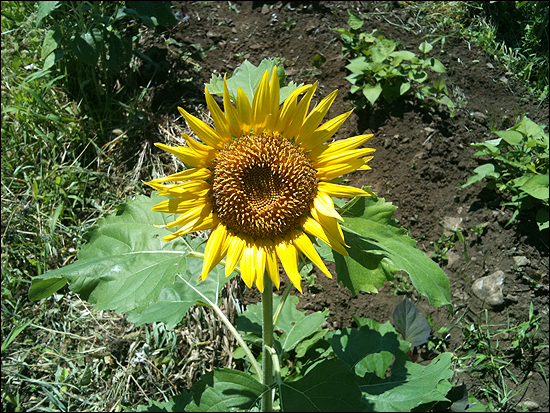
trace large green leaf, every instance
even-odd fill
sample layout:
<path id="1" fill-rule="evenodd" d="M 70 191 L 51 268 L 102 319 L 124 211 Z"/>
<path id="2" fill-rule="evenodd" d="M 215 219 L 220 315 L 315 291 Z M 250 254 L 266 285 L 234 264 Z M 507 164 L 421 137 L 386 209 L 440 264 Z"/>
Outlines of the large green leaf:
<path id="1" fill-rule="evenodd" d="M 380 198 L 374 196 L 366 198 L 356 198 L 344 206 L 343 216 L 345 220 L 342 224 L 346 243 L 351 247 L 348 251 L 350 255 L 345 257 L 333 251 L 338 279 L 355 294 L 362 290 L 368 292 L 377 292 L 377 286 L 382 286 L 384 282 L 393 279 L 392 271 L 403 270 L 408 274 L 414 286 L 420 293 L 428 298 L 431 305 L 438 306 L 450 304 L 450 294 L 449 281 L 446 275 L 436 263 L 415 247 L 416 242 L 405 235 L 405 231 L 392 217 L 396 207 Z"/>
<path id="2" fill-rule="evenodd" d="M 549 200 L 549 174 L 543 175 L 528 174 L 528 179 L 519 188 L 535 198 L 543 200 Z"/>
<path id="3" fill-rule="evenodd" d="M 160 310 L 159 305 L 146 309 L 160 298 L 163 302 L 176 297 L 183 301 L 196 297 L 183 286 L 184 280 L 195 283 L 198 289 L 204 288 L 206 296 L 212 296 L 219 288 L 222 281 L 219 272 L 215 272 L 210 280 L 197 284 L 196 261 L 189 270 L 187 254 L 191 251 L 191 247 L 183 237 L 167 243 L 161 239 L 175 229 L 158 228 L 153 225 L 167 224 L 175 218 L 167 214 L 151 211 L 151 207 L 167 197 L 138 197 L 134 200 L 126 202 L 119 207 L 117 213 L 98 220 L 98 224 L 85 235 L 89 243 L 84 245 L 78 255 L 78 261 L 65 267 L 44 274 L 33 279 L 29 293 L 29 297 L 34 300 L 46 297 L 62 287 L 67 280 L 72 290 L 78 293 L 86 300 L 96 304 L 98 309 L 112 309 L 123 312 L 129 312 L 137 322 L 156 321 L 165 321 L 173 324 L 177 318 L 168 308 L 164 308 L 162 317 L 158 319 Z M 182 311 L 188 303 L 174 303 Z M 147 309 L 142 319 L 136 316 Z M 174 283 L 178 273 L 183 275 Z M 191 271 L 195 273 L 193 278 Z"/>
<path id="4" fill-rule="evenodd" d="M 315 333 L 326 320 L 328 317 L 328 309 L 322 312 L 316 312 L 307 316 L 295 307 L 299 300 L 297 296 L 289 296 L 286 301 L 280 315 L 274 328 L 283 332 L 275 338 L 280 345 L 283 354 L 293 349 L 303 340 Z M 237 329 L 258 334 L 262 334 L 262 310 L 261 303 L 248 306 L 246 311 L 239 315 L 237 322 Z M 280 296 L 273 296 L 274 309 L 278 306 L 280 301 Z"/>
<path id="5" fill-rule="evenodd" d="M 286 77 L 283 66 L 279 64 L 279 59 L 265 59 L 256 67 L 246 59 L 242 65 L 236 68 L 232 76 L 227 78 L 227 85 L 230 97 L 236 102 L 237 92 L 240 87 L 247 97 L 250 103 L 252 103 L 255 91 L 265 71 L 269 70 L 270 76 L 274 66 L 277 66 L 280 85 L 280 96 L 279 103 L 281 103 L 298 87 L 293 81 L 285 86 Z M 218 75 L 213 75 L 210 83 L 206 85 L 210 93 L 223 97 L 223 78 Z"/>
<path id="6" fill-rule="evenodd" d="M 225 267 L 221 265 L 217 265 L 209 274 L 205 281 L 198 282 L 197 278 L 201 271 L 204 259 L 188 256 L 184 274 L 177 274 L 174 284 L 168 284 L 161 291 L 157 301 L 151 304 L 140 313 L 135 310 L 128 313 L 128 320 L 133 323 L 140 325 L 145 323 L 160 322 L 165 323 L 168 329 L 174 328 L 184 317 L 190 307 L 198 302 L 204 302 L 203 295 L 211 301 L 216 303 L 220 297 L 219 292 L 228 279 L 225 275 Z M 204 250 L 204 244 L 199 237 L 189 242 L 193 250 L 202 253 Z M 230 277 L 231 278 L 237 274 L 233 272 Z"/>
<path id="7" fill-rule="evenodd" d="M 403 366 L 392 366 L 391 373 L 388 377 L 381 379 L 373 373 L 366 374 L 364 378 L 359 379 L 359 386 L 368 405 L 368 411 L 408 411 L 421 404 L 436 401 L 443 401 L 448 400 L 445 396 L 452 386 L 448 381 L 454 375 L 451 367 L 452 353 L 443 353 L 433 360 L 426 366 L 406 361 Z"/>
<path id="8" fill-rule="evenodd" d="M 318 412 L 323 411 L 362 411 L 364 407 L 361 402 L 361 394 L 356 383 L 356 376 L 350 371 L 345 363 L 337 359 L 328 359 L 314 366 L 302 379 L 292 382 L 285 381 L 280 385 L 281 411 L 307 412 L 312 411 Z"/>
<path id="9" fill-rule="evenodd" d="M 431 330 L 427 321 L 420 313 L 417 307 L 406 297 L 405 297 L 403 301 L 396 306 L 392 315 L 393 322 L 397 331 L 401 334 L 404 339 L 408 341 L 414 346 L 419 346 L 427 342 L 431 332 Z"/>
<path id="10" fill-rule="evenodd" d="M 221 369 L 217 369 L 202 376 L 200 380 L 192 386 L 193 399 L 190 404 L 186 407 L 186 411 L 217 412 L 223 411 L 244 410 L 250 409 L 258 402 L 260 397 L 267 389 L 265 385 L 259 382 L 250 374 L 240 371 L 225 368 Z"/>
<path id="11" fill-rule="evenodd" d="M 378 330 L 366 325 L 360 328 L 359 330 L 350 328 L 333 332 L 328 334 L 326 340 L 330 343 L 333 350 L 337 357 L 351 366 L 351 367 L 359 377 L 363 377 L 367 373 L 374 373 L 381 378 L 385 377 L 386 370 L 392 363 L 392 357 L 388 357 L 388 353 L 395 357 L 394 365 L 402 366 L 408 358 L 407 354 L 410 348 L 410 344 L 400 340 L 394 328 L 389 325 L 384 326 Z"/>

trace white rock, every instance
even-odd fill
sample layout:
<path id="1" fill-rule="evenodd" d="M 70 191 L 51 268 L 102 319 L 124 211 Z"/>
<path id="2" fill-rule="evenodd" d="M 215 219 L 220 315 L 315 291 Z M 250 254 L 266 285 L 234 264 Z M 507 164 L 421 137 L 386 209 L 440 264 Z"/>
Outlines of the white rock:
<path id="1" fill-rule="evenodd" d="M 500 270 L 488 276 L 480 278 L 473 283 L 471 288 L 473 293 L 479 298 L 493 306 L 498 306 L 503 304 L 504 300 L 503 291 L 502 291 L 505 278 L 504 272 Z"/>
<path id="2" fill-rule="evenodd" d="M 522 266 L 526 266 L 530 265 L 530 260 L 525 256 L 514 256 L 513 259 L 515 263 L 515 265 L 520 267 Z"/>

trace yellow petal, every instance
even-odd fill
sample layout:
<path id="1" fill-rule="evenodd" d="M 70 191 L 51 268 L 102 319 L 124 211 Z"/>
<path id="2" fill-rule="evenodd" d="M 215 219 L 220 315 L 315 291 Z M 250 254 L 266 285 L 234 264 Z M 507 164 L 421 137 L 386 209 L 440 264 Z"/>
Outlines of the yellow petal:
<path id="1" fill-rule="evenodd" d="M 265 268 L 266 256 L 264 248 L 258 240 L 256 240 L 253 245 L 253 266 L 255 273 L 255 283 L 260 292 L 263 292 L 264 288 L 264 274 Z"/>
<path id="2" fill-rule="evenodd" d="M 172 182 L 192 180 L 206 180 L 211 178 L 212 172 L 209 168 L 192 168 L 165 177 L 153 180 L 155 183 Z"/>
<path id="3" fill-rule="evenodd" d="M 275 248 L 271 241 L 271 246 L 268 247 L 266 257 L 266 267 L 269 277 L 278 290 L 280 285 L 280 281 L 279 268 Z"/>
<path id="4" fill-rule="evenodd" d="M 224 75 L 224 79 L 223 83 L 224 91 L 223 99 L 225 115 L 226 119 L 227 119 L 230 130 L 233 137 L 240 137 L 242 133 L 241 126 L 239 122 L 239 116 L 235 107 L 231 104 L 229 91 L 228 90 L 226 79 L 226 75 Z"/>
<path id="5" fill-rule="evenodd" d="M 292 236 L 294 245 L 316 265 L 327 277 L 332 278 L 332 276 L 328 270 L 317 252 L 308 236 L 303 232 L 299 230 L 292 230 Z"/>
<path id="6" fill-rule="evenodd" d="M 348 186 L 340 185 L 328 182 L 318 182 L 318 191 L 333 197 L 347 197 L 370 196 L 375 194 L 372 192 L 366 191 L 362 189 Z"/>
<path id="7" fill-rule="evenodd" d="M 323 227 L 319 222 L 312 218 L 307 218 L 302 226 L 305 231 L 310 234 L 320 239 L 331 248 L 339 253 L 343 255 L 349 255 L 342 243 L 339 242 L 339 239 L 334 237 L 332 233 L 328 231 L 328 229 Z M 338 226 L 336 219 L 332 218 L 334 221 Z"/>
<path id="8" fill-rule="evenodd" d="M 224 114 L 218 105 L 209 92 L 205 85 L 205 94 L 207 105 L 211 114 L 214 124 L 216 130 L 219 134 L 222 140 L 227 143 L 231 142 L 232 136 L 230 128 L 227 120 Z"/>
<path id="9" fill-rule="evenodd" d="M 344 221 L 338 212 L 334 209 L 334 205 L 332 199 L 327 195 L 323 193 L 318 193 L 314 200 L 313 208 L 318 212 L 324 215 L 333 217 L 341 221 Z"/>
<path id="10" fill-rule="evenodd" d="M 287 139 L 291 139 L 300 133 L 302 127 L 313 95 L 317 88 L 318 82 L 314 82 L 316 83 L 308 90 L 306 94 L 301 100 L 297 106 L 294 112 L 291 116 L 287 125 L 284 130 L 284 134 Z"/>
<path id="11" fill-rule="evenodd" d="M 227 251 L 224 247 L 227 234 L 227 228 L 223 224 L 219 224 L 211 233 L 205 247 L 203 267 L 198 281 L 204 280 L 212 269 L 223 259 Z"/>
<path id="12" fill-rule="evenodd" d="M 179 112 L 184 118 L 187 122 L 189 126 L 205 144 L 213 148 L 217 149 L 221 149 L 223 146 L 223 140 L 218 132 L 213 129 L 202 121 L 190 114 L 180 107 L 178 107 Z"/>
<path id="13" fill-rule="evenodd" d="M 365 156 L 374 152 L 374 148 L 363 148 L 347 151 L 343 151 L 335 152 L 331 155 L 323 158 L 314 160 L 312 163 L 315 169 L 320 169 L 332 165 L 340 164 L 344 164 L 348 162 Z"/>
<path id="14" fill-rule="evenodd" d="M 243 238 L 229 233 L 228 235 L 229 243 L 226 263 L 225 270 L 225 275 L 228 276 L 235 268 L 241 259 L 246 242 Z"/>
<path id="15" fill-rule="evenodd" d="M 212 213 L 200 220 L 192 222 L 185 226 L 179 229 L 175 232 L 162 238 L 163 241 L 169 241 L 173 240 L 190 232 L 200 231 L 212 229 L 218 225 L 219 221 L 217 214 Z"/>
<path id="16" fill-rule="evenodd" d="M 328 157 L 336 152 L 343 152 L 351 150 L 356 148 L 364 143 L 375 135 L 370 134 L 365 135 L 361 135 L 337 141 L 327 144 L 319 145 L 313 149 L 309 154 L 311 159 L 322 158 Z M 373 148 L 373 152 L 375 151 Z"/>
<path id="17" fill-rule="evenodd" d="M 333 136 L 343 123 L 351 114 L 354 111 L 352 110 L 348 112 L 338 116 L 326 122 L 313 132 L 313 133 L 309 139 L 307 139 L 307 142 L 303 142 L 302 146 L 306 151 L 315 148 L 325 142 Z"/>
<path id="18" fill-rule="evenodd" d="M 280 86 L 279 79 L 276 65 L 273 69 L 273 71 L 269 88 L 270 92 L 269 102 L 270 106 L 269 111 L 269 117 L 266 123 L 266 129 L 268 133 L 273 132 L 278 119 L 279 114 Z"/>
<path id="19" fill-rule="evenodd" d="M 240 260 L 241 277 L 247 286 L 251 288 L 254 281 L 255 275 L 255 271 L 253 265 L 253 244 L 247 239 L 242 255 L 241 262 Z"/>
<path id="20" fill-rule="evenodd" d="M 301 277 L 298 270 L 297 259 L 298 261 L 298 254 L 297 250 L 292 243 L 285 240 L 275 244 L 276 253 L 280 260 L 284 268 L 287 275 L 294 286 L 302 293 L 301 282 Z"/>
<path id="21" fill-rule="evenodd" d="M 181 215 L 174 221 L 164 225 L 163 228 L 170 228 L 178 226 L 190 224 L 195 222 L 203 217 L 212 213 L 213 209 L 213 205 L 209 203 L 204 203 L 196 207 L 190 209 Z"/>
<path id="22" fill-rule="evenodd" d="M 279 132 L 283 133 L 286 126 L 289 121 L 290 117 L 294 114 L 297 104 L 297 97 L 302 93 L 310 89 L 313 85 L 305 85 L 300 87 L 293 91 L 285 101 L 282 106 L 281 110 L 280 110 L 278 119 L 276 123 L 275 130 Z"/>
<path id="23" fill-rule="evenodd" d="M 240 87 L 237 92 L 237 102 L 236 107 L 239 118 L 240 128 L 245 134 L 250 132 L 251 128 L 252 121 L 251 116 L 251 107 L 248 99 L 246 95 Z"/>
<path id="24" fill-rule="evenodd" d="M 361 168 L 365 163 L 365 160 L 361 159 L 355 159 L 346 163 L 331 165 L 325 167 L 321 167 L 317 168 L 317 178 L 320 180 L 324 180 L 329 181 L 343 175 L 354 171 Z"/>
<path id="25" fill-rule="evenodd" d="M 182 183 L 176 184 L 171 184 L 167 185 L 159 184 L 155 181 L 151 181 L 145 184 L 151 187 L 158 191 L 159 191 L 159 195 L 169 195 L 174 196 L 179 198 L 184 196 L 184 199 L 191 199 L 196 198 L 202 196 L 211 189 L 211 185 L 204 181 L 187 181 Z"/>
<path id="26" fill-rule="evenodd" d="M 251 127 L 257 135 L 263 133 L 270 114 L 270 99 L 269 76 L 269 72 L 267 69 L 263 75 L 261 80 L 255 92 L 252 105 L 252 118 Z"/>
<path id="27" fill-rule="evenodd" d="M 200 156 L 204 158 L 208 158 L 211 159 L 215 157 L 217 153 L 215 149 L 209 146 L 201 144 L 187 135 L 182 133 L 182 136 L 185 140 L 190 148 Z"/>
<path id="28" fill-rule="evenodd" d="M 313 109 L 309 115 L 307 116 L 301 129 L 295 140 L 296 144 L 304 143 L 304 147 L 309 147 L 308 142 L 311 139 L 314 132 L 316 130 L 328 111 L 337 95 L 338 91 L 336 90 L 322 100 L 317 107 Z"/>
<path id="29" fill-rule="evenodd" d="M 202 157 L 191 148 L 187 147 L 172 147 L 165 145 L 161 143 L 155 143 L 155 145 L 161 149 L 171 153 L 179 158 L 183 163 L 192 167 L 199 168 L 210 167 L 213 157 L 206 158 Z"/>

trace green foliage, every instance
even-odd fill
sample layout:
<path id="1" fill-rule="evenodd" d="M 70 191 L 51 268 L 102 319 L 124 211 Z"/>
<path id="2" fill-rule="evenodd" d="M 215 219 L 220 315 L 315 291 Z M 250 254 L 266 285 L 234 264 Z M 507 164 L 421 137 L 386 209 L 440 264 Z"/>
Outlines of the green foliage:
<path id="1" fill-rule="evenodd" d="M 29 299 L 36 300 L 46 298 L 60 288 L 68 281 L 72 289 L 101 309 L 112 309 L 128 313 L 132 322 L 139 324 L 158 321 L 165 322 L 172 328 L 184 318 L 186 311 L 202 297 L 188 287 L 189 283 L 195 285 L 207 297 L 215 302 L 218 297 L 219 289 L 228 280 L 222 271 L 213 271 L 205 281 L 198 284 L 196 280 L 202 265 L 201 260 L 188 254 L 201 255 L 193 247 L 199 248 L 197 241 L 190 243 L 182 238 L 170 243 L 162 241 L 162 237 L 171 233 L 169 229 L 156 228 L 150 223 L 166 224 L 174 219 L 166 214 L 151 211 L 151 207 L 161 200 L 138 195 L 137 199 L 120 205 L 118 213 L 99 219 L 97 224 L 85 236 L 88 242 L 78 254 L 79 260 L 72 264 L 34 278 L 29 291 Z"/>
<path id="2" fill-rule="evenodd" d="M 294 365 L 294 374 L 282 374 L 289 371 L 284 367 L 280 369 L 275 386 L 281 411 L 361 411 L 365 410 L 384 411 L 409 411 L 422 405 L 422 411 L 439 411 L 432 408 L 437 401 L 452 403 L 463 399 L 468 400 L 467 392 L 462 392 L 460 398 L 452 394 L 456 392 L 448 381 L 453 375 L 451 368 L 451 353 L 443 353 L 426 366 L 413 363 L 408 356 L 412 343 L 400 338 L 395 328 L 388 322 L 380 324 L 370 319 L 358 319 L 359 329 L 347 329 L 328 332 L 320 327 L 329 313 L 314 313 L 307 316 L 295 308 L 299 298 L 291 296 L 283 305 L 283 311 L 274 328 L 280 332 L 276 336 L 276 346 L 281 365 L 290 363 Z M 141 405 L 137 411 L 197 411 L 228 410 L 233 408 L 250 409 L 257 405 L 261 393 L 266 390 L 265 386 L 243 372 L 227 369 L 216 369 L 201 378 L 191 389 L 163 403 L 152 402 L 148 407 Z M 246 340 L 260 347 L 261 324 L 261 303 L 249 307 L 238 319 L 238 330 L 252 333 Z M 405 325 L 409 336 L 419 320 L 418 310 L 411 302 L 405 301 L 394 310 L 394 322 Z M 302 339 L 297 346 L 286 347 L 283 343 L 284 339 L 293 329 L 302 330 Z M 308 343 L 309 348 L 301 353 L 298 349 L 302 343 Z M 281 305 L 281 297 L 274 296 L 274 305 Z M 296 351 L 285 352 L 285 348 L 292 348 Z"/>
<path id="3" fill-rule="evenodd" d="M 490 1 L 476 1 L 470 2 L 459 1 L 455 2 L 416 2 L 413 7 L 418 8 L 418 12 L 425 15 L 424 22 L 432 25 L 432 31 L 436 32 L 442 30 L 446 32 L 453 31 L 459 36 L 480 46 L 490 55 L 498 57 L 507 69 L 523 80 L 527 89 L 542 101 L 548 96 L 549 74 L 549 36 L 548 31 L 550 2 L 542 1 L 512 1 L 508 2 Z"/>
<path id="4" fill-rule="evenodd" d="M 457 350 L 457 367 L 470 373 L 484 384 L 484 392 L 489 400 L 489 407 L 491 411 L 512 411 L 518 408 L 517 400 L 529 382 L 515 376 L 511 370 L 512 365 L 522 365 L 531 371 L 536 362 L 536 355 L 542 351 L 548 349 L 548 345 L 543 345 L 539 334 L 542 321 L 540 316 L 536 316 L 531 302 L 527 320 L 516 326 L 511 326 L 509 319 L 507 324 L 493 324 L 489 322 L 489 314 L 487 310 L 484 311 L 484 320 L 479 316 L 475 317 L 472 323 L 461 323 L 464 339 L 464 343 Z M 548 384 L 546 374 L 541 363 L 537 363 L 542 375 Z M 501 345 L 504 341 L 509 342 L 509 346 Z"/>
<path id="5" fill-rule="evenodd" d="M 71 2 L 47 1 L 38 3 L 38 10 L 35 22 L 37 27 L 43 24 L 48 28 L 42 46 L 41 54 L 44 70 L 56 67 L 58 72 L 67 74 L 67 89 L 72 92 L 77 100 L 84 99 L 91 114 L 100 111 L 99 118 L 106 118 L 113 109 L 113 99 L 121 90 L 115 86 L 123 69 L 129 65 L 139 38 L 129 28 L 135 25 L 134 21 L 152 27 L 159 25 L 172 25 L 177 22 L 171 11 L 169 2 L 127 2 L 126 7 L 119 2 Z"/>
<path id="6" fill-rule="evenodd" d="M 238 89 L 242 89 L 250 103 L 254 97 L 254 93 L 266 70 L 269 71 L 270 77 L 274 67 L 277 67 L 280 86 L 280 103 L 283 103 L 290 94 L 299 86 L 292 82 L 287 85 L 285 83 L 286 79 L 286 75 L 283 67 L 280 63 L 279 59 L 263 59 L 261 63 L 256 67 L 246 59 L 235 71 L 232 76 L 227 79 L 227 86 L 230 97 L 236 102 Z M 223 77 L 219 75 L 212 75 L 211 82 L 205 85 L 210 93 L 215 95 L 222 96 L 224 92 L 223 85 Z"/>
<path id="7" fill-rule="evenodd" d="M 360 17 L 348 11 L 349 15 L 348 21 L 351 31 L 343 29 L 336 29 L 341 35 L 343 43 L 343 54 L 349 58 L 349 64 L 345 67 L 353 73 L 345 78 L 352 84 L 351 89 L 351 94 L 360 94 L 356 99 L 356 105 L 361 108 L 366 107 L 365 98 L 372 106 L 381 95 L 388 103 L 392 103 L 402 96 L 414 93 L 419 100 L 432 99 L 436 102 L 447 105 L 450 110 L 454 109 L 454 105 L 450 99 L 446 85 L 442 77 L 438 78 L 432 85 L 424 85 L 428 78 L 427 70 L 431 70 L 437 73 L 445 73 L 445 68 L 439 60 L 428 55 L 433 47 L 429 42 L 423 42 L 419 47 L 423 57 L 418 57 L 412 52 L 404 50 L 399 50 L 399 43 L 380 34 L 377 28 L 370 34 L 360 32 L 363 22 Z"/>
<path id="8" fill-rule="evenodd" d="M 386 281 L 393 280 L 393 271 L 402 270 L 408 274 L 415 288 L 423 295 L 427 296 L 431 305 L 438 306 L 450 304 L 450 294 L 448 278 L 439 266 L 418 249 L 414 248 L 416 242 L 405 235 L 405 231 L 392 217 L 396 207 L 375 196 L 354 199 L 344 206 L 342 214 L 345 220 L 342 224 L 345 240 L 350 247 L 349 256 L 343 256 L 334 251 L 333 254 L 339 283 L 341 282 L 355 294 L 361 290 L 368 292 L 377 292 L 376 286 L 381 286 Z"/>
<path id="9" fill-rule="evenodd" d="M 396 329 L 406 341 L 410 342 L 414 346 L 419 346 L 427 342 L 430 335 L 431 330 L 426 319 L 422 316 L 421 316 L 419 311 L 406 296 L 403 301 L 396 306 L 392 316 L 393 322 Z"/>
<path id="10" fill-rule="evenodd" d="M 548 210 L 549 190 L 549 136 L 544 131 L 545 127 L 538 125 L 525 116 L 515 125 L 506 131 L 493 131 L 499 138 L 493 139 L 471 145 L 478 150 L 476 156 L 490 156 L 489 162 L 478 166 L 462 187 L 466 187 L 481 180 L 486 179 L 488 188 L 500 190 L 510 196 L 510 201 L 503 204 L 513 208 L 514 212 L 507 225 L 514 221 L 520 212 L 524 212 L 532 209 L 536 210 L 536 220 L 540 231 L 549 226 Z"/>

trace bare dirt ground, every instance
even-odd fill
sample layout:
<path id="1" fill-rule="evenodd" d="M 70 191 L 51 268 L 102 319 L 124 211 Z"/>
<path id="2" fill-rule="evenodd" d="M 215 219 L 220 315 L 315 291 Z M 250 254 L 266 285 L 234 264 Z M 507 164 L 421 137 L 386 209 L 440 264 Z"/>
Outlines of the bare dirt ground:
<path id="1" fill-rule="evenodd" d="M 461 104 L 452 118 L 446 108 L 422 108 L 418 101 L 404 100 L 391 105 L 379 102 L 372 109 L 354 112 L 336 135 L 341 138 L 369 133 L 375 134 L 367 146 L 377 148 L 370 170 L 347 175 L 352 186 L 371 186 L 379 196 L 399 207 L 395 216 L 417 241 L 420 249 L 430 255 L 443 233 L 445 224 L 458 224 L 464 235 L 469 258 L 466 263 L 462 244 L 458 243 L 448 252 L 448 259 L 441 264 L 450 281 L 454 314 L 445 309 L 429 307 L 424 297 L 412 296 L 424 315 L 431 313 L 436 324 L 447 327 L 486 322 L 483 309 L 488 308 L 489 324 L 516 325 L 527 320 L 530 303 L 543 320 L 541 335 L 548 344 L 548 230 L 540 233 L 533 219 L 526 216 L 505 227 L 512 212 L 500 206 L 503 200 L 499 194 L 485 189 L 483 183 L 460 189 L 478 163 L 469 144 L 493 138 L 489 128 L 500 130 L 510 127 L 525 113 L 535 122 L 548 124 L 548 100 L 541 104 L 523 92 L 522 87 L 499 61 L 459 37 L 447 37 L 443 51 L 438 43 L 433 49 L 448 71 L 444 76 L 454 102 Z M 190 18 L 161 34 L 145 37 L 142 47 L 147 54 L 170 69 L 165 75 L 154 79 L 151 106 L 160 113 L 177 115 L 176 106 L 201 101 L 203 84 L 210 81 L 211 74 L 230 73 L 246 59 L 257 66 L 264 58 L 283 57 L 288 79 L 300 83 L 320 82 L 315 97 L 318 101 L 336 88 L 340 91 L 329 115 L 333 117 L 350 109 L 350 83 L 345 79 L 347 59 L 342 58 L 340 36 L 332 28 L 347 28 L 347 9 L 361 14 L 365 22 L 362 30 L 369 32 L 376 28 L 414 53 L 431 29 L 419 23 L 417 12 L 396 2 L 282 2 L 184 2 Z M 361 293 L 354 297 L 341 285 L 319 273 L 314 285 L 300 297 L 300 308 L 312 312 L 330 308 L 329 326 L 334 329 L 355 326 L 351 314 L 384 322 L 390 319 L 394 308 L 403 298 L 394 291 L 407 288 L 406 284 L 387 285 L 377 294 Z M 535 401 L 541 411 L 548 411 L 548 387 L 539 366 L 523 361 L 509 366 L 521 385 L 528 381 L 522 400 Z M 505 274 L 504 303 L 496 308 L 485 305 L 470 290 L 475 280 L 500 270 Z M 178 56 L 166 42 L 169 37 L 184 45 L 198 45 L 203 51 L 200 71 L 194 70 L 194 65 Z M 463 371 L 454 377 L 483 401 L 481 376 Z M 463 344 L 465 339 L 461 328 L 455 328 L 446 342 L 448 351 L 453 351 Z M 548 349 L 533 356 L 548 375 Z M 245 292 L 246 303 L 257 303 L 260 294 L 253 290 Z M 542 276 L 546 287 L 531 287 L 526 280 Z M 313 64 L 313 56 L 318 53 L 327 61 L 317 69 Z M 477 236 L 470 228 L 487 223 L 483 235 Z M 499 346 L 504 347 L 512 344 L 501 336 Z M 425 360 L 434 356 L 423 353 Z"/>

